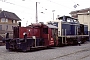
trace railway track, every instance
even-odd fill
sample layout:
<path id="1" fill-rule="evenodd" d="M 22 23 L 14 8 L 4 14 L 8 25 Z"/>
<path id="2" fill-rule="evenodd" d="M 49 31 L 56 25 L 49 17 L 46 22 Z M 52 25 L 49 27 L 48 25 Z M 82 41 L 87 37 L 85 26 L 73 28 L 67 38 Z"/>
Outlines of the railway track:
<path id="1" fill-rule="evenodd" d="M 85 49 L 71 53 L 60 56 L 50 59 L 48 60 L 53 60 L 64 57 L 68 57 L 67 56 L 79 53 L 90 51 L 90 49 Z M 77 60 L 81 60 L 85 58 L 90 56 L 90 54 L 88 55 L 87 55 L 83 57 L 82 57 L 79 59 Z"/>

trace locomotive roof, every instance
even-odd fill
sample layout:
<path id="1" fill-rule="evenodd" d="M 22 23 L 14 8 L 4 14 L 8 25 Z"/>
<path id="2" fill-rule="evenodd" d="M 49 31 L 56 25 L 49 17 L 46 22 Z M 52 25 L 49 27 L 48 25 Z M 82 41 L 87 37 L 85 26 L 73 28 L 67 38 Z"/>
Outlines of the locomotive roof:
<path id="1" fill-rule="evenodd" d="M 72 19 L 77 20 L 77 19 L 69 16 L 65 16 L 66 20 L 68 18 Z M 57 19 L 63 19 L 64 16 L 62 16 Z"/>
<path id="2" fill-rule="evenodd" d="M 50 28 L 54 28 L 57 29 L 59 28 L 53 25 L 46 25 Z"/>

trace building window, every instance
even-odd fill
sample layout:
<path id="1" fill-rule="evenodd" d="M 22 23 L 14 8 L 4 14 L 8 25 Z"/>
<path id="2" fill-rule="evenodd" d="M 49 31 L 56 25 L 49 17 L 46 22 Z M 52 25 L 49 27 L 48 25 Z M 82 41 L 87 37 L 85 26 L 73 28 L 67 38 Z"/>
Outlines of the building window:
<path id="1" fill-rule="evenodd" d="M 12 20 L 12 23 L 15 23 L 15 20 Z"/>
<path id="2" fill-rule="evenodd" d="M 14 26 L 12 26 L 12 31 L 14 28 Z"/>
<path id="3" fill-rule="evenodd" d="M 6 19 L 6 22 L 8 22 L 8 19 Z"/>
<path id="4" fill-rule="evenodd" d="M 8 30 L 8 25 L 6 25 L 6 30 Z"/>
<path id="5" fill-rule="evenodd" d="M 2 18 L 1 17 L 1 22 L 8 22 L 8 19 Z"/>
<path id="6" fill-rule="evenodd" d="M 6 22 L 5 18 L 1 18 L 1 22 Z"/>

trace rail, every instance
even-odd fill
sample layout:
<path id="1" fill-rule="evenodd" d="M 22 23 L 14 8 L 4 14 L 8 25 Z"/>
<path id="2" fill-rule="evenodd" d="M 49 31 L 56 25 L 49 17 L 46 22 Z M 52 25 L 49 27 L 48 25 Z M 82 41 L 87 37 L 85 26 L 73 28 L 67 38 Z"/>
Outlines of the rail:
<path id="1" fill-rule="evenodd" d="M 63 36 L 65 35 L 61 36 L 58 37 L 65 37 L 69 38 L 74 37 L 80 37 L 80 36 L 84 37 L 88 37 L 90 35 L 71 35 Z"/>

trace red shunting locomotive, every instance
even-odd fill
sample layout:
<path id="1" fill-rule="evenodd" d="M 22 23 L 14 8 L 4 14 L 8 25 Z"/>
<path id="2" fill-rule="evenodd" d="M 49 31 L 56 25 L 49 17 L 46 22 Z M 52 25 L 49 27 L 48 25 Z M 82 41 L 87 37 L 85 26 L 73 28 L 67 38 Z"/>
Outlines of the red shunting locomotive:
<path id="1" fill-rule="evenodd" d="M 46 25 L 42 23 L 35 23 L 33 24 L 29 25 L 31 26 L 23 27 L 19 26 L 15 27 L 13 27 L 13 39 L 10 39 L 9 37 L 9 33 L 6 34 L 6 38 L 5 41 L 6 45 L 6 49 L 17 50 L 25 51 L 29 50 L 33 48 L 48 47 L 53 46 L 57 46 L 58 44 L 58 28 L 56 26 L 50 25 Z"/>

